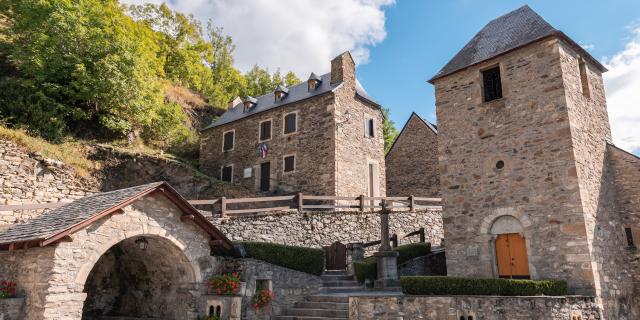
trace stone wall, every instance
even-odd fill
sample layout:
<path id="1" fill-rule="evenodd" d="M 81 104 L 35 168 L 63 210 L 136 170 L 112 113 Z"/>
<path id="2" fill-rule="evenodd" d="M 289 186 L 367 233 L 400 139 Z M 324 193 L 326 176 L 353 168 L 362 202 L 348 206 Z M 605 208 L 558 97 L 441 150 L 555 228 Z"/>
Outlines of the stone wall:
<path id="1" fill-rule="evenodd" d="M 440 185 L 439 181 L 437 133 L 417 114 L 413 112 L 385 158 L 387 196 L 406 196 L 411 195 L 423 197 L 440 197 Z"/>
<path id="2" fill-rule="evenodd" d="M 24 318 L 23 310 L 24 304 L 24 298 L 17 298 L 1 299 L 0 297 L 0 320 L 19 320 Z"/>
<path id="3" fill-rule="evenodd" d="M 571 293 L 596 295 L 595 273 L 585 219 L 572 135 L 574 123 L 568 111 L 563 65 L 560 52 L 565 43 L 556 38 L 547 38 L 439 79 L 435 82 L 439 145 L 439 158 L 444 211 L 443 215 L 446 243 L 447 268 L 450 275 L 460 276 L 497 277 L 491 226 L 498 217 L 508 215 L 515 217 L 522 225 L 527 248 L 529 271 L 533 279 L 567 279 Z M 500 66 L 503 98 L 486 103 L 482 96 L 482 71 L 496 65 Z M 499 160 L 505 165 L 499 169 Z"/>
<path id="4" fill-rule="evenodd" d="M 573 320 L 577 319 L 586 320 L 597 320 L 602 319 L 601 312 L 594 298 L 578 296 L 556 297 L 532 297 L 462 296 L 412 296 L 390 297 L 361 296 L 349 298 L 349 320 L 356 320 L 374 319 L 381 320 L 412 320 L 416 319 L 433 320 L 456 320 L 460 319 L 479 320 L 513 320 L 517 319 L 528 320 Z"/>
<path id="5" fill-rule="evenodd" d="M 443 250 L 438 252 L 434 252 L 427 255 L 415 258 L 398 265 L 398 276 L 418 276 L 422 275 L 431 276 L 447 276 L 446 265 L 446 260 L 445 253 Z"/>
<path id="6" fill-rule="evenodd" d="M 40 155 L 27 152 L 24 148 L 9 140 L 0 139 L 0 205 L 15 205 L 27 203 L 42 203 L 68 201 L 82 197 L 95 191 L 91 186 L 75 177 L 72 169 L 58 161 L 47 159 Z M 0 211 L 0 226 L 10 224 L 22 222 L 41 214 L 44 210 L 23 210 L 21 211 Z"/>
<path id="7" fill-rule="evenodd" d="M 303 300 L 304 296 L 313 295 L 319 293 L 322 286 L 322 281 L 320 277 L 275 265 L 258 260 L 252 259 L 228 259 L 224 263 L 227 272 L 239 272 L 242 280 L 246 282 L 246 291 L 243 297 L 242 310 L 243 319 L 257 319 L 261 316 L 266 314 L 275 315 L 282 314 L 283 309 L 292 306 L 295 302 Z M 268 309 L 257 311 L 251 307 L 251 300 L 256 291 L 256 281 L 263 281 L 269 284 L 272 292 L 274 293 L 274 298 Z"/>
<path id="8" fill-rule="evenodd" d="M 324 212 L 312 211 L 300 213 L 295 211 L 263 216 L 226 218 L 212 217 L 212 222 L 233 241 L 250 241 L 269 242 L 310 247 L 318 247 L 327 246 L 336 241 L 344 243 L 361 242 L 366 242 L 380 239 L 380 218 L 378 213 L 340 212 Z M 400 244 L 419 241 L 419 237 L 415 236 L 407 239 L 402 239 L 406 234 L 425 227 L 426 241 L 439 246 L 442 238 L 442 227 L 441 210 L 428 210 L 427 211 L 405 212 L 390 214 L 390 234 L 398 233 Z"/>

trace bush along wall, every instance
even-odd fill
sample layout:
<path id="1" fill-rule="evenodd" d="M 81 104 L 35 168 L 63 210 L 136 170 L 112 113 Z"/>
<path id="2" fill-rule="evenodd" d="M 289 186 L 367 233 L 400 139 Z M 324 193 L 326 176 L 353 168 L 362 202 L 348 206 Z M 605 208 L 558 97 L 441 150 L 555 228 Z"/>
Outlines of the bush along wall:
<path id="1" fill-rule="evenodd" d="M 324 250 L 319 248 L 313 248 L 294 246 L 263 242 L 234 242 L 237 252 L 233 255 L 236 257 L 251 258 L 264 261 L 276 265 L 303 272 L 319 276 L 323 273 L 325 262 Z M 213 255 L 229 255 L 228 253 L 218 252 L 213 251 Z"/>
<path id="2" fill-rule="evenodd" d="M 431 243 L 414 243 L 399 246 L 392 250 L 399 252 L 398 260 L 398 264 L 401 264 L 412 259 L 430 254 L 431 252 Z M 360 261 L 354 262 L 354 272 L 358 281 L 363 284 L 366 279 L 375 280 L 377 277 L 377 262 L 375 257 L 368 257 Z"/>
<path id="3" fill-rule="evenodd" d="M 557 296 L 562 296 L 567 294 L 567 285 L 566 281 L 560 280 L 517 280 L 505 279 L 463 278 L 443 276 L 408 276 L 406 277 L 401 277 L 401 284 L 403 293 L 417 295 L 486 295 L 509 296 L 534 296 L 538 295 Z"/>

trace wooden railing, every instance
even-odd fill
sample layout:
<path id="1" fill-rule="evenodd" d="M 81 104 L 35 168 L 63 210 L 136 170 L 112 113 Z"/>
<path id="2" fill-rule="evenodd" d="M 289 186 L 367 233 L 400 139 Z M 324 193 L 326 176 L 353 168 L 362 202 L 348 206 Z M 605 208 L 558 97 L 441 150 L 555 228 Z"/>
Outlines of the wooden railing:
<path id="1" fill-rule="evenodd" d="M 344 196 L 327 196 L 307 195 L 300 193 L 293 195 L 228 199 L 224 197 L 208 200 L 188 200 L 192 205 L 197 206 L 205 205 L 210 206 L 212 215 L 219 215 L 220 217 L 233 216 L 243 216 L 280 211 L 293 210 L 300 212 L 312 210 L 324 210 L 349 209 L 362 212 L 369 211 L 377 211 L 382 210 L 382 202 L 386 202 L 386 209 L 391 212 L 398 211 L 413 211 L 423 209 L 439 209 L 440 198 L 420 197 L 411 196 L 405 197 L 370 197 L 362 195 L 354 197 Z M 252 204 L 259 204 L 268 202 L 268 206 L 262 207 L 253 207 Z M 241 205 L 244 204 L 244 208 L 236 209 L 229 208 L 233 205 Z"/>

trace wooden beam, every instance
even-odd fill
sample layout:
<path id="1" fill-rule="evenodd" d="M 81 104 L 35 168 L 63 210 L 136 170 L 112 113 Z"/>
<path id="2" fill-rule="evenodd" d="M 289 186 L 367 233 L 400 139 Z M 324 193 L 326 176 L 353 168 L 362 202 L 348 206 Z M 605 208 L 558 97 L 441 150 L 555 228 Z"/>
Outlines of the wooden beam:
<path id="1" fill-rule="evenodd" d="M 224 247 L 224 242 L 223 240 L 219 240 L 215 239 L 217 240 L 210 240 L 209 242 L 209 246 L 212 248 L 220 247 Z"/>

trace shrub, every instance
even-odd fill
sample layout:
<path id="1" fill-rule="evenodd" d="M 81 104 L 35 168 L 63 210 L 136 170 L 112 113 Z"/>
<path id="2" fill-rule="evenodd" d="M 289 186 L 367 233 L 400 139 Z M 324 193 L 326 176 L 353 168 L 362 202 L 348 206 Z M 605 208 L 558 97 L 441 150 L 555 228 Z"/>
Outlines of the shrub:
<path id="1" fill-rule="evenodd" d="M 431 251 L 431 247 L 430 243 L 413 243 L 399 246 L 392 250 L 399 252 L 398 261 L 398 265 L 418 257 L 428 255 Z M 360 261 L 354 262 L 354 272 L 359 282 L 362 283 L 367 279 L 375 280 L 377 277 L 377 261 L 375 257 L 368 257 Z"/>
<path id="2" fill-rule="evenodd" d="M 246 252 L 245 257 L 260 260 L 291 269 L 315 275 L 320 275 L 324 272 L 325 258 L 323 249 L 302 247 L 260 242 L 242 242 L 240 243 L 244 248 Z"/>
<path id="3" fill-rule="evenodd" d="M 209 280 L 208 285 L 208 294 L 227 295 L 237 294 L 240 289 L 240 281 L 238 273 L 232 273 L 234 274 L 229 274 L 212 276 Z"/>
<path id="4" fill-rule="evenodd" d="M 464 278 L 441 276 L 408 276 L 406 277 L 401 277 L 401 284 L 404 294 L 426 295 L 489 295 L 512 296 L 532 296 L 536 295 L 561 296 L 567 294 L 567 285 L 566 281 L 558 280 L 521 280 L 499 279 Z"/>

